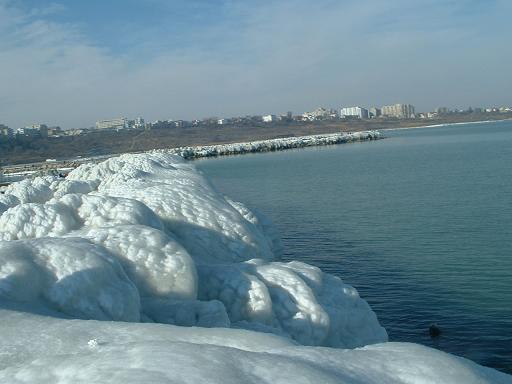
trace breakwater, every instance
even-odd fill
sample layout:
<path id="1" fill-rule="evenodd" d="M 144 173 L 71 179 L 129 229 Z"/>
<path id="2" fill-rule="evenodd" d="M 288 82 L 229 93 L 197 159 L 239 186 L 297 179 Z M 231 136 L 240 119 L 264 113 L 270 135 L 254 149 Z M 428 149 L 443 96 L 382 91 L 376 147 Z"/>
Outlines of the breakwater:
<path id="1" fill-rule="evenodd" d="M 326 134 L 270 139 L 266 140 L 236 143 L 174 148 L 163 150 L 157 150 L 157 152 L 164 152 L 178 155 L 186 159 L 190 159 L 231 155 L 262 152 L 277 151 L 298 148 L 349 143 L 354 142 L 380 139 L 383 136 L 377 131 L 361 131 L 363 132 Z"/>
<path id="2" fill-rule="evenodd" d="M 232 155 L 237 155 L 249 153 L 278 151 L 297 148 L 340 144 L 379 139 L 383 137 L 378 130 L 344 133 L 325 134 L 280 138 L 256 141 L 213 145 L 180 147 L 148 151 L 148 153 L 165 153 L 178 155 L 185 159 L 190 160 L 199 158 Z M 77 158 L 70 160 L 48 161 L 44 162 L 7 166 L 0 169 L 0 186 L 27 178 L 49 174 L 62 173 L 66 174 L 71 170 L 82 164 L 90 162 L 97 163 L 118 155 L 113 154 L 82 158 Z"/>

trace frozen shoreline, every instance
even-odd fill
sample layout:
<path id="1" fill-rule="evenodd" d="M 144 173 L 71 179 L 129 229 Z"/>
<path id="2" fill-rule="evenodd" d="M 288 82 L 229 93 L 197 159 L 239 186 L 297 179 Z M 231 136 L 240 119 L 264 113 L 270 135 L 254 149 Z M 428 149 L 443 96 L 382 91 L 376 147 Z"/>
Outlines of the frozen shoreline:
<path id="1" fill-rule="evenodd" d="M 435 128 L 449 126 L 476 124 L 495 123 L 506 121 L 512 121 L 512 118 L 502 120 L 490 120 L 467 122 L 448 123 L 406 127 L 386 128 L 347 133 L 338 133 L 309 135 L 294 137 L 290 137 L 221 144 L 215 144 L 195 146 L 188 146 L 160 149 L 155 149 L 139 152 L 134 152 L 131 154 L 144 153 L 165 153 L 178 155 L 187 160 L 211 157 L 269 152 L 316 146 L 332 145 L 374 140 L 386 138 L 381 132 L 429 128 Z M 6 172 L 6 174 L 32 176 L 43 170 L 70 170 L 70 164 L 73 163 L 73 167 L 90 162 L 96 163 L 121 154 L 111 154 L 94 157 L 87 157 L 64 160 L 51 164 L 45 162 L 29 164 L 30 170 L 24 168 L 23 164 L 11 167 L 17 168 L 17 172 Z"/>

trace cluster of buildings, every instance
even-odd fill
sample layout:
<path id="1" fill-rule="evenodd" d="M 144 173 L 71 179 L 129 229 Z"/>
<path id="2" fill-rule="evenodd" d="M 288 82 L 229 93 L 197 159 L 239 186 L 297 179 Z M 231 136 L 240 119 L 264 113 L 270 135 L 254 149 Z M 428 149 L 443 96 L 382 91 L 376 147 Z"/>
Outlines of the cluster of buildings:
<path id="1" fill-rule="evenodd" d="M 423 112 L 418 114 L 418 118 L 423 119 L 433 119 L 444 116 L 449 115 L 456 114 L 473 113 L 477 114 L 490 113 L 512 113 L 512 107 L 488 107 L 484 108 L 476 107 L 474 108 L 470 107 L 466 110 L 460 109 L 449 109 L 446 107 L 441 107 L 431 112 Z"/>
<path id="2" fill-rule="evenodd" d="M 35 124 L 27 126 L 14 130 L 3 124 L 0 124 L 0 141 L 4 140 L 29 138 L 38 138 L 68 136 L 80 135 L 88 132 L 92 130 L 106 130 L 135 129 L 144 129 L 148 127 L 143 118 L 140 117 L 133 120 L 129 120 L 126 118 L 119 118 L 97 121 L 94 128 L 88 129 L 75 129 L 63 130 L 57 126 L 49 126 L 45 124 Z"/>
<path id="3" fill-rule="evenodd" d="M 13 130 L 7 126 L 3 124 L 0 124 L 0 137 L 12 137 L 13 135 Z"/>
<path id="4" fill-rule="evenodd" d="M 499 108 L 495 107 L 491 108 L 470 108 L 467 110 L 449 110 L 446 108 L 438 108 L 436 111 L 424 113 L 417 113 L 414 106 L 410 104 L 403 104 L 400 103 L 396 104 L 368 108 L 357 106 L 347 107 L 343 107 L 338 110 L 329 108 L 320 107 L 312 111 L 303 113 L 298 115 L 293 115 L 291 111 L 280 115 L 271 114 L 226 118 L 211 117 L 199 120 L 198 119 L 190 121 L 180 120 L 159 120 L 145 123 L 143 118 L 139 118 L 132 120 L 121 118 L 103 120 L 96 122 L 96 129 L 135 129 L 200 127 L 209 126 L 235 125 L 240 126 L 248 126 L 256 124 L 265 124 L 281 122 L 284 123 L 299 121 L 341 120 L 348 119 L 373 119 L 377 118 L 386 119 L 403 119 L 426 118 L 435 118 L 444 115 L 454 113 L 466 113 L 505 112 L 512 112 L 511 108 L 505 107 Z"/>
<path id="5" fill-rule="evenodd" d="M 381 117 L 386 118 L 411 119 L 416 117 L 414 105 L 406 104 L 395 104 L 393 105 L 387 105 L 380 108 L 376 107 L 366 108 L 357 106 L 355 107 L 344 107 L 340 109 L 340 118 L 358 118 L 360 119 L 377 118 Z"/>
<path id="6" fill-rule="evenodd" d="M 433 119 L 444 116 L 455 114 L 469 114 L 473 113 L 477 114 L 488 113 L 512 113 L 512 107 L 492 107 L 482 108 L 454 109 L 449 109 L 445 107 L 441 107 L 431 112 L 423 112 L 417 113 L 414 106 L 410 104 L 401 104 L 397 104 L 367 108 L 358 106 L 344 107 L 340 108 L 339 112 L 333 109 L 318 108 L 311 112 L 306 112 L 301 115 L 293 117 L 293 120 L 311 121 L 322 120 L 351 119 L 373 119 L 377 118 L 386 119 L 413 119 L 417 118 L 424 119 Z"/>
<path id="7" fill-rule="evenodd" d="M 257 124 L 304 122 L 327 120 L 366 119 L 411 119 L 415 118 L 426 119 L 433 119 L 452 114 L 485 113 L 512 113 L 512 107 L 501 107 L 469 108 L 465 110 L 442 107 L 438 108 L 434 111 L 417 113 L 414 106 L 409 104 L 395 104 L 368 108 L 357 106 L 343 107 L 338 110 L 321 107 L 309 112 L 305 112 L 294 116 L 291 111 L 280 115 L 273 114 L 225 118 L 214 117 L 191 121 L 179 120 L 157 120 L 151 123 L 147 122 L 141 117 L 131 120 L 124 117 L 96 121 L 95 127 L 87 129 L 75 129 L 63 130 L 57 126 L 48 126 L 44 124 L 35 124 L 14 130 L 3 124 L 0 124 L 0 141 L 20 138 L 53 137 L 79 135 L 92 131 L 137 129 L 201 127 L 229 125 L 246 126 L 253 126 Z"/>
<path id="8" fill-rule="evenodd" d="M 311 121 L 320 120 L 327 120 L 334 119 L 338 118 L 338 114 L 336 110 L 320 107 L 310 112 L 305 112 L 301 115 L 295 117 L 295 120 Z"/>
<path id="9" fill-rule="evenodd" d="M 324 120 L 349 119 L 366 119 L 383 117 L 381 118 L 395 118 L 404 119 L 415 118 L 415 107 L 409 104 L 395 104 L 391 105 L 383 106 L 379 108 L 376 107 L 368 108 L 358 106 L 344 107 L 340 108 L 339 111 L 334 109 L 318 108 L 311 112 L 305 112 L 301 115 L 294 118 L 297 120 L 309 121 Z"/>
<path id="10" fill-rule="evenodd" d="M 211 117 L 202 119 L 196 119 L 191 121 L 179 120 L 157 120 L 150 123 L 146 123 L 146 129 L 159 128 L 172 128 L 195 127 L 222 126 L 226 125 L 249 126 L 260 123 L 272 123 L 280 121 L 283 122 L 289 122 L 293 121 L 292 111 L 285 114 L 279 115 L 270 114 L 264 115 L 244 116 L 228 118 Z"/>
<path id="11" fill-rule="evenodd" d="M 0 141 L 2 138 L 7 139 L 26 137 L 32 138 L 35 137 L 52 137 L 60 136 L 63 132 L 61 128 L 57 126 L 50 126 L 50 127 L 45 124 L 35 124 L 27 126 L 14 130 L 3 124 L 0 124 Z"/>
<path id="12" fill-rule="evenodd" d="M 129 120 L 124 117 L 120 118 L 117 118 L 97 121 L 95 124 L 96 129 L 117 129 L 115 130 L 124 129 L 146 129 L 146 124 L 143 118 L 139 117 L 133 120 Z"/>

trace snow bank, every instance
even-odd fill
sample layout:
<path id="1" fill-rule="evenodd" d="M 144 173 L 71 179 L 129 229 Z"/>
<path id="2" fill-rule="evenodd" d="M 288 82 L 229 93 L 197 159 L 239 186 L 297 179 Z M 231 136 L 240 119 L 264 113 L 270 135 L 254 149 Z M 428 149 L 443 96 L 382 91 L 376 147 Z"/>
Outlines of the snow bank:
<path id="1" fill-rule="evenodd" d="M 70 173 L 66 180 L 48 176 L 11 184 L 0 201 L 3 211 L 0 217 L 0 296 L 13 301 L 37 303 L 71 317 L 92 319 L 155 322 L 189 326 L 232 327 L 263 331 L 284 336 L 302 344 L 352 348 L 388 340 L 386 333 L 365 301 L 360 298 L 355 289 L 313 267 L 300 263 L 282 263 L 277 261 L 282 251 L 279 238 L 269 221 L 241 204 L 221 196 L 193 166 L 177 156 L 162 153 L 125 155 L 96 164 L 85 164 Z"/>
<path id="2" fill-rule="evenodd" d="M 76 318 L 107 320 L 140 321 L 140 302 L 137 290 L 117 261 L 105 248 L 97 246 L 83 239 L 76 238 L 68 239 L 42 238 L 28 241 L 0 242 L 0 296 L 5 299 L 21 302 L 42 302 L 49 307 Z"/>
<path id="3" fill-rule="evenodd" d="M 352 384 L 421 383 L 510 384 L 512 380 L 510 376 L 439 351 L 413 344 L 399 343 L 376 344 L 358 349 L 339 349 L 299 346 L 286 339 L 271 335 L 242 330 L 175 327 L 170 325 L 72 320 L 64 320 L 0 309 L 2 343 L 0 347 L 0 381 L 12 384 L 31 383 L 124 383 L 184 383 L 259 383 L 343 383 Z"/>

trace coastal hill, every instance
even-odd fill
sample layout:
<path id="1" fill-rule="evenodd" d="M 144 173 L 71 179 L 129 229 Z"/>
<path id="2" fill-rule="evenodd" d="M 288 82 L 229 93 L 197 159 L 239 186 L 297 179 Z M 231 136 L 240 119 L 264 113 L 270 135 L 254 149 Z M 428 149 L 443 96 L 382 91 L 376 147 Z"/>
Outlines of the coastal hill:
<path id="1" fill-rule="evenodd" d="M 340 132 L 353 132 L 408 127 L 417 127 L 430 125 L 507 119 L 512 118 L 512 113 L 472 113 L 441 116 L 433 119 L 359 119 L 300 122 L 256 123 L 249 126 L 227 125 L 214 125 L 206 127 L 158 128 L 148 130 L 130 130 L 110 131 L 97 130 L 74 136 L 20 138 L 15 140 L 0 142 L 0 165 L 32 163 L 52 159 L 67 159 L 79 156 L 91 156 L 137 152 L 156 149 L 239 142 Z"/>

